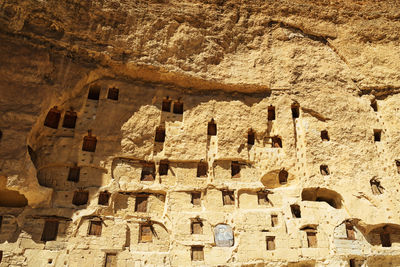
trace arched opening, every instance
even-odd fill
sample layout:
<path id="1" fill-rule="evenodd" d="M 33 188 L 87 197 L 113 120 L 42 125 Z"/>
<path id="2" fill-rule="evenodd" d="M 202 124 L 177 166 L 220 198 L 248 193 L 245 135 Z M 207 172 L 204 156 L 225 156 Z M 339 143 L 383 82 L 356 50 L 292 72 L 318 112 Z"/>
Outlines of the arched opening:
<path id="1" fill-rule="evenodd" d="M 23 207 L 27 206 L 28 202 L 28 201 L 25 196 L 17 191 L 11 190 L 4 189 L 0 190 L 0 207 Z"/>
<path id="2" fill-rule="evenodd" d="M 323 188 L 307 188 L 302 190 L 302 201 L 310 201 L 325 202 L 327 203 L 334 208 L 339 209 L 342 207 L 342 203 L 343 199 L 342 199 L 341 195 L 336 192 L 335 191 Z"/>

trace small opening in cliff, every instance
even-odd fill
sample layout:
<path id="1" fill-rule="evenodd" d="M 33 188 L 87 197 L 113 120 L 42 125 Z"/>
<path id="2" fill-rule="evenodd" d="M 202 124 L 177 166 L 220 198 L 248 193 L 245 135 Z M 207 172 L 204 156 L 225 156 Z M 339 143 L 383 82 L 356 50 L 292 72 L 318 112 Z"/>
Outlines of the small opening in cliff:
<path id="1" fill-rule="evenodd" d="M 80 174 L 80 167 L 79 167 L 75 165 L 75 166 L 69 168 L 69 172 L 67 180 L 70 181 L 75 182 L 79 182 Z"/>
<path id="2" fill-rule="evenodd" d="M 135 208 L 135 212 L 147 212 L 147 210 L 148 196 L 138 196 L 136 197 Z"/>
<path id="3" fill-rule="evenodd" d="M 272 227 L 276 227 L 278 224 L 278 215 L 274 214 L 272 214 L 271 217 L 271 225 Z"/>
<path id="4" fill-rule="evenodd" d="M 86 205 L 88 201 L 89 193 L 88 191 L 75 191 L 74 194 L 73 198 L 72 203 L 73 204 L 77 206 Z"/>
<path id="5" fill-rule="evenodd" d="M 153 163 L 143 163 L 142 166 L 141 177 L 141 181 L 154 181 L 155 179 L 155 164 Z"/>
<path id="6" fill-rule="evenodd" d="M 215 123 L 214 119 L 211 119 L 210 123 L 209 121 L 208 124 L 208 135 L 213 136 L 217 135 L 217 125 Z"/>
<path id="7" fill-rule="evenodd" d="M 251 128 L 248 132 L 247 144 L 250 145 L 254 145 L 255 141 L 255 134 L 253 130 Z"/>
<path id="8" fill-rule="evenodd" d="M 108 191 L 103 191 L 105 192 L 100 192 L 98 200 L 98 204 L 101 205 L 108 206 L 109 204 L 109 199 L 111 195 Z"/>
<path id="9" fill-rule="evenodd" d="M 183 102 L 180 102 L 179 100 L 176 102 L 174 102 L 173 109 L 173 113 L 176 114 L 183 114 Z"/>
<path id="10" fill-rule="evenodd" d="M 194 261 L 203 261 L 204 259 L 204 253 L 203 246 L 192 246 L 191 249 L 191 260 Z"/>
<path id="11" fill-rule="evenodd" d="M 47 242 L 45 241 L 52 241 L 56 240 L 58 232 L 58 228 L 59 222 L 55 220 L 46 220 L 44 226 L 41 238 L 41 241 Z"/>
<path id="12" fill-rule="evenodd" d="M 71 129 L 75 128 L 76 124 L 77 117 L 77 113 L 71 110 L 70 111 L 66 111 L 66 113 L 65 113 L 62 127 L 66 128 L 70 128 Z"/>
<path id="13" fill-rule="evenodd" d="M 198 162 L 197 171 L 197 177 L 207 177 L 208 165 L 206 162 L 200 162 L 199 164 Z"/>
<path id="14" fill-rule="evenodd" d="M 347 239 L 350 240 L 355 240 L 355 235 L 354 226 L 349 222 L 347 222 L 346 225 L 346 231 Z"/>
<path id="15" fill-rule="evenodd" d="M 203 222 L 202 224 L 201 220 L 195 219 L 191 221 L 191 234 L 203 234 Z"/>
<path id="16" fill-rule="evenodd" d="M 292 204 L 294 205 L 290 205 L 291 211 L 293 218 L 301 218 L 301 213 L 300 206 L 296 204 Z"/>
<path id="17" fill-rule="evenodd" d="M 396 167 L 397 169 L 397 173 L 400 174 L 400 160 L 395 160 Z"/>
<path id="18" fill-rule="evenodd" d="M 334 208 L 339 209 L 342 207 L 342 202 L 343 200 L 341 195 L 334 191 L 329 189 L 316 187 L 318 188 L 304 188 L 301 195 L 302 199 L 302 201 L 310 201 L 325 202 Z"/>
<path id="19" fill-rule="evenodd" d="M 191 195 L 191 202 L 193 205 L 194 206 L 201 206 L 201 193 L 199 192 L 192 192 Z"/>
<path id="20" fill-rule="evenodd" d="M 322 141 L 328 141 L 330 140 L 329 135 L 327 130 L 323 130 L 322 132 L 321 130 L 321 137 Z"/>
<path id="21" fill-rule="evenodd" d="M 171 110 L 171 102 L 173 102 L 169 99 L 168 95 L 164 100 L 163 98 L 162 105 L 162 111 L 166 112 L 170 112 Z"/>
<path id="22" fill-rule="evenodd" d="M 300 105 L 298 103 L 294 103 L 291 105 L 292 117 L 293 118 L 299 118 L 300 112 L 299 107 L 300 109 Z"/>
<path id="23" fill-rule="evenodd" d="M 378 129 L 374 129 L 374 142 L 380 142 L 381 140 L 381 134 L 382 130 Z"/>
<path id="24" fill-rule="evenodd" d="M 391 241 L 390 234 L 387 232 L 384 232 L 380 233 L 380 238 L 382 246 L 383 247 L 391 247 L 392 243 Z"/>
<path id="25" fill-rule="evenodd" d="M 164 142 L 165 140 L 165 128 L 162 126 L 160 126 L 156 128 L 155 138 L 155 142 Z"/>
<path id="26" fill-rule="evenodd" d="M 101 236 L 102 228 L 102 222 L 99 220 L 93 220 L 89 222 L 89 229 L 88 234 L 91 235 L 97 236 Z"/>
<path id="27" fill-rule="evenodd" d="M 282 148 L 282 141 L 280 137 L 276 136 L 272 137 L 272 147 L 275 148 Z"/>
<path id="28" fill-rule="evenodd" d="M 92 136 L 92 130 L 88 130 L 88 135 L 84 137 L 83 141 L 82 150 L 84 151 L 91 152 L 95 152 L 97 143 L 97 138 L 94 136 Z"/>
<path id="29" fill-rule="evenodd" d="M 152 242 L 152 226 L 147 224 L 144 224 L 140 225 L 139 242 L 143 243 L 146 242 Z"/>
<path id="30" fill-rule="evenodd" d="M 234 205 L 235 201 L 234 198 L 234 191 L 232 191 L 224 190 L 223 192 L 222 190 L 223 205 Z"/>
<path id="31" fill-rule="evenodd" d="M 53 106 L 55 107 L 51 108 L 47 115 L 45 119 L 44 125 L 50 128 L 57 129 L 58 127 L 61 116 L 61 112 L 62 111 L 58 110 L 57 106 Z"/>
<path id="32" fill-rule="evenodd" d="M 117 101 L 119 97 L 119 89 L 114 87 L 110 88 L 109 87 L 107 98 L 113 100 Z"/>
<path id="33" fill-rule="evenodd" d="M 323 175 L 329 175 L 330 173 L 329 169 L 327 165 L 320 165 L 320 173 Z"/>
<path id="34" fill-rule="evenodd" d="M 240 172 L 241 168 L 240 163 L 236 161 L 232 161 L 231 164 L 231 174 L 232 178 L 240 178 Z"/>
<path id="35" fill-rule="evenodd" d="M 282 184 L 286 184 L 287 182 L 288 177 L 288 173 L 285 169 L 281 169 L 278 176 L 279 180 L 279 183 Z"/>
<path id="36" fill-rule="evenodd" d="M 95 100 L 99 100 L 101 88 L 99 85 L 94 85 L 90 86 L 88 95 L 88 99 Z"/>
<path id="37" fill-rule="evenodd" d="M 275 107 L 271 105 L 268 107 L 268 121 L 270 121 L 275 120 L 276 116 L 275 115 Z"/>
<path id="38" fill-rule="evenodd" d="M 378 107 L 376 99 L 372 99 L 374 100 L 371 100 L 371 106 L 376 113 L 378 111 Z"/>
<path id="39" fill-rule="evenodd" d="M 159 170 L 159 175 L 161 176 L 168 175 L 169 163 L 170 162 L 163 160 L 165 161 L 160 161 Z"/>
<path id="40" fill-rule="evenodd" d="M 19 192 L 14 190 L 10 190 L 4 189 L 5 190 L 0 190 L 0 207 L 23 207 L 27 206 L 28 202 L 24 195 L 19 193 Z"/>
<path id="41" fill-rule="evenodd" d="M 267 236 L 266 239 L 266 249 L 269 250 L 275 250 L 275 237 L 273 236 Z"/>
<path id="42" fill-rule="evenodd" d="M 269 199 L 268 196 L 268 192 L 264 191 L 259 191 L 258 193 L 257 191 L 258 205 L 269 205 L 271 204 Z"/>
<path id="43" fill-rule="evenodd" d="M 317 247 L 317 239 L 316 232 L 312 230 L 306 232 L 307 236 L 308 247 L 310 248 L 314 248 Z"/>

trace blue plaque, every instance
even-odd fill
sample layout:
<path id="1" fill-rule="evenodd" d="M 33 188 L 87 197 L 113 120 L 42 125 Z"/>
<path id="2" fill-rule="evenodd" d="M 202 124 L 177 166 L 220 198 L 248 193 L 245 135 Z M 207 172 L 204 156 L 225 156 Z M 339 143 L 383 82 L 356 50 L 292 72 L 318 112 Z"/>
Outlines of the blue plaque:
<path id="1" fill-rule="evenodd" d="M 233 246 L 234 242 L 234 238 L 232 228 L 228 225 L 224 224 L 220 224 L 216 226 L 214 230 L 214 234 L 216 246 L 221 247 L 229 247 Z"/>

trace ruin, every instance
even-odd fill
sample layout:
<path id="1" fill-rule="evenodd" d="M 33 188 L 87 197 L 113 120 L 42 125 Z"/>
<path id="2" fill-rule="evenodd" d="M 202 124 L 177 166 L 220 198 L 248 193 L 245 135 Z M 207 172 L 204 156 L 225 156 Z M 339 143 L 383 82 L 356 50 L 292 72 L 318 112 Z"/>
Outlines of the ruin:
<path id="1" fill-rule="evenodd" d="M 0 239 L 0 266 L 33 266 L 174 267 L 178 266 L 243 267 L 400 266 L 400 148 L 399 144 L 400 114 L 400 87 L 399 4 L 395 1 L 274 1 L 170 0 L 124 1 L 117 0 L 65 1 L 3 0 L 0 5 Z"/>

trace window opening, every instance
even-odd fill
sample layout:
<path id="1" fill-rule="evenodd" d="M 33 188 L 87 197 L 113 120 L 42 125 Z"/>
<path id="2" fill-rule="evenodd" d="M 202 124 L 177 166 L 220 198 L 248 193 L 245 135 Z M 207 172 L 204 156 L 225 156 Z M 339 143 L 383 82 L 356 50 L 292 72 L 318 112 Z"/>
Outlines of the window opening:
<path id="1" fill-rule="evenodd" d="M 154 163 L 150 163 L 148 164 L 143 164 L 142 166 L 141 177 L 141 181 L 154 181 L 155 179 L 155 167 Z"/>
<path id="2" fill-rule="evenodd" d="M 316 232 L 312 231 L 307 231 L 306 234 L 307 234 L 307 238 L 308 246 L 309 248 L 313 248 L 317 247 L 317 241 Z"/>
<path id="3" fill-rule="evenodd" d="M 204 255 L 203 246 L 192 246 L 191 249 L 191 260 L 194 261 L 203 261 L 204 259 Z"/>
<path id="4" fill-rule="evenodd" d="M 293 118 L 299 118 L 300 111 L 299 109 L 300 105 L 298 103 L 294 103 L 291 105 L 292 117 Z"/>
<path id="5" fill-rule="evenodd" d="M 201 206 L 201 193 L 199 192 L 195 192 L 191 193 L 191 202 L 193 205 L 194 206 Z"/>
<path id="6" fill-rule="evenodd" d="M 98 200 L 98 204 L 101 205 L 105 205 L 105 206 L 109 205 L 109 199 L 111 195 L 108 191 L 103 191 L 105 192 L 100 192 Z"/>
<path id="7" fill-rule="evenodd" d="M 94 136 L 92 136 L 92 130 L 88 130 L 88 135 L 84 137 L 82 149 L 84 151 L 91 152 L 95 152 L 97 143 L 97 138 Z"/>
<path id="8" fill-rule="evenodd" d="M 180 102 L 179 100 L 176 102 L 174 102 L 173 109 L 173 113 L 176 114 L 183 114 L 183 102 Z"/>
<path id="9" fill-rule="evenodd" d="M 200 221 L 192 221 L 191 224 L 191 234 L 203 234 L 203 223 Z"/>
<path id="10" fill-rule="evenodd" d="M 282 141 L 280 137 L 276 136 L 274 137 L 272 137 L 272 147 L 275 148 L 282 148 Z"/>
<path id="11" fill-rule="evenodd" d="M 255 143 L 255 134 L 253 130 L 251 128 L 248 132 L 248 136 L 247 141 L 248 145 L 254 145 Z"/>
<path id="12" fill-rule="evenodd" d="M 235 200 L 234 199 L 234 191 L 222 191 L 223 201 L 223 205 L 234 205 Z"/>
<path id="13" fill-rule="evenodd" d="M 213 136 L 217 135 L 217 125 L 215 123 L 214 118 L 213 120 L 212 118 L 210 122 L 208 122 L 208 135 Z"/>
<path id="14" fill-rule="evenodd" d="M 266 239 L 266 249 L 269 250 L 275 250 L 275 237 L 273 236 L 267 236 Z"/>
<path id="15" fill-rule="evenodd" d="M 208 165 L 206 162 L 200 162 L 199 164 L 198 162 L 197 171 L 197 177 L 207 177 Z"/>
<path id="16" fill-rule="evenodd" d="M 320 165 L 320 173 L 323 175 L 329 175 L 330 173 L 329 169 L 327 165 Z"/>
<path id="17" fill-rule="evenodd" d="M 150 225 L 140 225 L 140 235 L 139 233 L 140 242 L 152 242 L 152 226 Z"/>
<path id="18" fill-rule="evenodd" d="M 234 161 L 232 162 L 231 163 L 231 174 L 232 178 L 240 178 L 240 173 L 241 167 L 239 162 L 235 161 Z"/>
<path id="19" fill-rule="evenodd" d="M 350 240 L 355 240 L 355 233 L 353 225 L 350 223 L 346 223 L 346 231 L 347 239 Z"/>
<path id="20" fill-rule="evenodd" d="M 397 169 L 397 173 L 400 174 L 400 160 L 395 160 L 396 165 Z"/>
<path id="21" fill-rule="evenodd" d="M 275 119 L 275 107 L 271 105 L 268 107 L 268 121 L 276 120 Z"/>
<path id="22" fill-rule="evenodd" d="M 48 220 L 46 221 L 45 222 L 43 232 L 41 237 L 41 241 L 45 241 L 44 242 L 48 241 L 52 241 L 56 240 L 58 231 L 58 221 L 52 220 Z"/>
<path id="23" fill-rule="evenodd" d="M 371 102 L 371 106 L 376 113 L 378 110 L 377 102 L 376 99 L 373 99 Z"/>
<path id="24" fill-rule="evenodd" d="M 271 216 L 271 225 L 272 227 L 276 227 L 278 224 L 278 215 L 274 214 L 272 215 Z"/>
<path id="25" fill-rule="evenodd" d="M 57 129 L 61 116 L 61 111 L 58 110 L 57 106 L 53 106 L 55 107 L 51 108 L 47 115 L 45 119 L 44 125 L 50 128 Z"/>
<path id="26" fill-rule="evenodd" d="M 296 204 L 290 206 L 293 218 L 301 218 L 301 213 L 300 206 Z"/>
<path id="27" fill-rule="evenodd" d="M 89 235 L 101 236 L 102 228 L 102 222 L 97 220 L 95 221 L 90 221 L 89 226 Z"/>
<path id="28" fill-rule="evenodd" d="M 169 164 L 168 161 L 161 161 L 159 167 L 159 174 L 160 176 L 167 175 L 168 175 Z"/>
<path id="29" fill-rule="evenodd" d="M 257 191 L 258 201 L 258 205 L 270 205 L 270 201 L 268 197 L 268 192 L 264 191 L 259 191 L 258 193 Z"/>
<path id="30" fill-rule="evenodd" d="M 77 113 L 71 110 L 70 111 L 66 111 L 65 116 L 64 114 L 64 119 L 62 127 L 66 128 L 70 128 L 71 129 L 75 128 L 76 124 L 77 117 Z"/>
<path id="31" fill-rule="evenodd" d="M 164 99 L 163 98 L 162 105 L 162 111 L 166 112 L 170 112 L 171 110 L 171 101 L 168 96 Z"/>
<path id="32" fill-rule="evenodd" d="M 374 142 L 380 142 L 381 140 L 381 132 L 383 131 L 376 129 L 374 131 Z"/>
<path id="33" fill-rule="evenodd" d="M 286 184 L 287 182 L 288 177 L 288 173 L 285 169 L 281 169 L 278 176 L 279 178 L 279 183 L 282 184 Z"/>
<path id="34" fill-rule="evenodd" d="M 117 101 L 119 97 L 119 89 L 114 87 L 110 88 L 109 87 L 108 94 L 107 98 L 113 100 Z"/>
<path id="35" fill-rule="evenodd" d="M 380 234 L 380 238 L 382 246 L 383 247 L 391 247 L 391 243 L 390 234 L 386 232 L 384 232 Z"/>
<path id="36" fill-rule="evenodd" d="M 156 142 L 164 142 L 165 140 L 165 136 L 166 136 L 165 132 L 165 128 L 162 126 L 160 126 L 156 128 L 155 141 Z"/>
<path id="37" fill-rule="evenodd" d="M 117 267 L 117 258 L 116 254 L 108 253 L 106 255 L 105 263 L 105 267 Z"/>
<path id="38" fill-rule="evenodd" d="M 148 197 L 146 196 L 137 196 L 136 199 L 135 208 L 135 212 L 147 212 L 147 207 Z"/>
<path id="39" fill-rule="evenodd" d="M 322 132 L 321 130 L 321 137 L 322 141 L 329 141 L 330 139 L 328 133 L 328 131 L 327 130 L 323 130 Z"/>
<path id="40" fill-rule="evenodd" d="M 77 206 L 84 205 L 86 205 L 88 201 L 89 193 L 88 191 L 76 191 L 74 194 L 73 198 L 72 203 L 73 204 Z"/>
<path id="41" fill-rule="evenodd" d="M 100 93 L 101 87 L 97 85 L 93 85 L 89 88 L 88 99 L 95 100 L 99 100 Z"/>
<path id="42" fill-rule="evenodd" d="M 79 168 L 76 164 L 75 166 L 69 168 L 68 179 L 66 180 L 74 182 L 79 182 L 80 174 L 80 166 Z"/>

